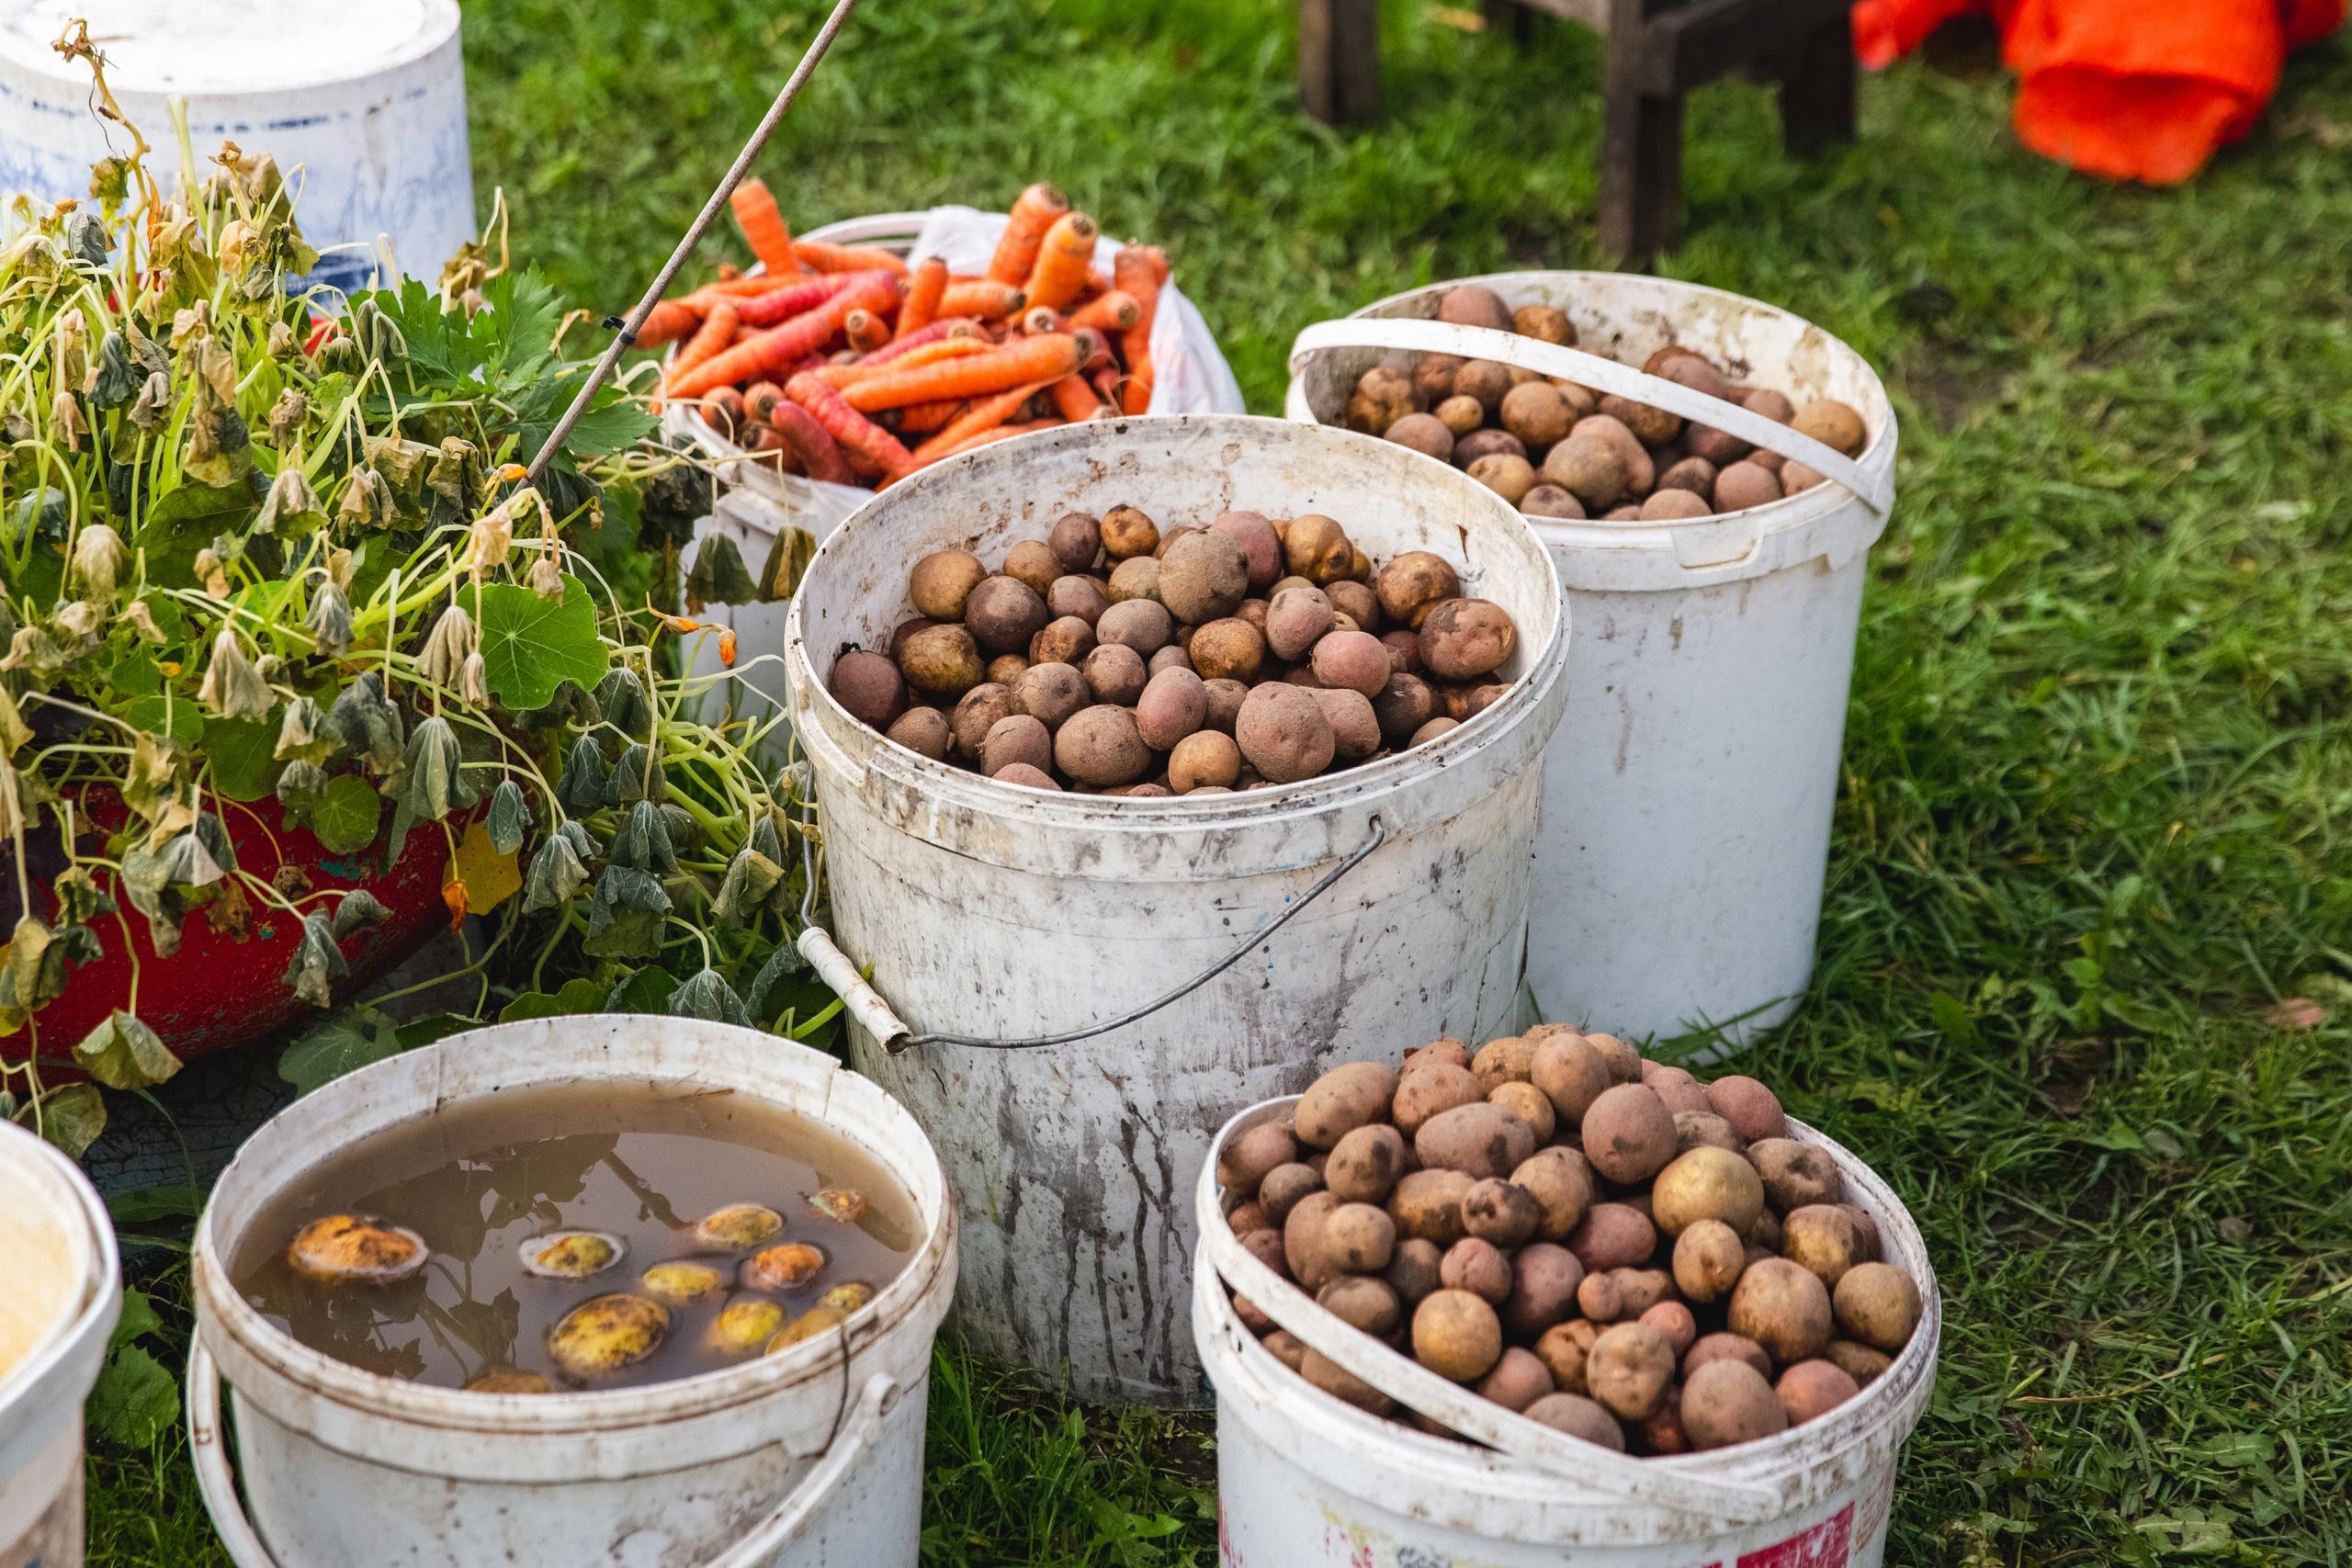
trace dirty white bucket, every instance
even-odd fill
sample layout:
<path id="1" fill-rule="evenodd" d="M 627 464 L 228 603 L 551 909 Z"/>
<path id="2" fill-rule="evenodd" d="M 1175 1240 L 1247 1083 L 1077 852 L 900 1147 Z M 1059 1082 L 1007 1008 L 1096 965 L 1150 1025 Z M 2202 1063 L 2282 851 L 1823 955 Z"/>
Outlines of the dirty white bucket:
<path id="1" fill-rule="evenodd" d="M 1568 313 L 1588 353 L 1430 320 L 1449 283 L 1398 295 L 1299 334 L 1285 411 L 1295 419 L 1338 421 L 1362 371 L 1431 351 L 1489 358 L 1654 404 L 1808 463 L 1830 481 L 1779 502 L 1716 519 L 1668 525 L 1532 519 L 1565 583 L 1577 626 L 1567 710 L 1548 755 L 1528 978 L 1542 1013 L 1641 1039 L 1718 1027 L 1734 1045 L 1792 1014 L 1812 972 L 1868 547 L 1883 533 L 1892 502 L 1896 423 L 1878 377 L 1848 345 L 1790 313 L 1720 290 L 1634 274 L 1528 272 L 1474 277 L 1510 304 L 1552 303 Z M 1871 436 L 1854 463 L 1789 428 L 1632 367 L 1669 342 L 1700 351 L 1738 381 L 1852 404 Z"/>
<path id="2" fill-rule="evenodd" d="M 888 491 L 827 541 L 796 595 L 786 649 L 796 731 L 813 768 L 839 948 L 813 926 L 800 945 L 850 1004 L 854 1059 L 912 1111 L 940 1148 L 967 1223 L 959 1325 L 983 1351 L 1060 1376 L 1080 1398 L 1203 1402 L 1186 1314 L 1193 1228 L 1187 1191 L 1231 1105 L 1300 1089 L 1324 1067 L 1399 1038 L 1501 1033 L 1518 1004 L 1541 757 L 1561 706 L 1566 630 L 1554 574 L 1532 532 L 1490 491 L 1405 449 L 1357 434 L 1232 415 L 1103 421 L 999 443 L 924 471 Z M 1438 741 L 1328 777 L 1230 795 L 1123 799 L 1021 789 L 921 757 L 855 721 L 825 690 L 823 675 L 842 645 L 875 646 L 901 617 L 908 568 L 926 552 L 956 546 L 992 560 L 1075 507 L 1098 513 L 1124 502 L 1171 521 L 1239 509 L 1332 514 L 1375 559 L 1414 547 L 1438 550 L 1460 568 L 1465 591 L 1504 605 L 1521 632 L 1508 695 Z M 1152 1005 L 1225 959 L 1242 957 L 1161 1009 L 1095 1037 L 1029 1049 L 989 1048 L 1012 1037 L 1082 1032 Z"/>
<path id="3" fill-rule="evenodd" d="M 167 100 L 187 98 L 193 150 L 201 161 L 232 140 L 247 153 L 270 152 L 299 196 L 298 215 L 306 239 L 324 254 L 310 278 L 349 291 L 367 286 L 379 266 L 378 238 L 386 238 L 402 272 L 427 279 L 475 232 L 458 6 L 454 0 L 26 0 L 0 14 L 0 192 L 28 190 L 44 199 L 87 198 L 90 164 L 130 145 L 123 132 L 91 113 L 89 70 L 51 49 L 71 18 L 87 17 L 91 40 L 108 56 L 108 86 L 156 152 L 151 164 L 163 176 L 177 166 Z"/>
<path id="4" fill-rule="evenodd" d="M 110 1223 L 97 1193 L 71 1159 L 20 1126 L 0 1121 L 0 1256 L 7 1259 L 0 1298 L 0 1562 L 79 1568 L 84 1548 L 83 1405 L 96 1381 L 122 1303 L 118 1256 Z"/>
<path id="5" fill-rule="evenodd" d="M 904 1110 L 826 1055 L 753 1031 L 677 1017 L 603 1016 L 542 1019 L 476 1031 L 362 1068 L 301 1099 L 262 1127 L 220 1177 L 198 1228 L 193 1264 L 198 1329 L 189 1365 L 189 1427 L 198 1476 L 215 1524 L 239 1568 L 364 1568 L 493 1562 L 523 1568 L 755 1568 L 768 1564 L 911 1568 L 917 1560 L 923 1426 L 932 1343 L 956 1280 L 956 1212 L 935 1156 Z M 241 1233 L 276 1195 L 336 1150 L 449 1105 L 530 1089 L 604 1083 L 688 1093 L 735 1093 L 817 1120 L 874 1157 L 913 1196 L 924 1238 L 899 1275 L 839 1333 L 723 1371 L 624 1391 L 492 1396 L 415 1384 L 367 1372 L 295 1342 L 241 1299 L 228 1271 Z M 220 1380 L 234 1393 L 235 1475 L 222 1438 Z"/>
<path id="6" fill-rule="evenodd" d="M 1529 1421 L 1441 1377 L 1334 1317 L 1242 1248 L 1225 1223 L 1213 1157 L 1197 1182 L 1196 1203 L 1202 1236 L 1193 1296 L 1193 1326 L 1216 1397 L 1222 1561 L 1232 1568 L 1406 1568 L 1475 1562 L 1482 1568 L 1881 1568 L 1900 1452 L 1931 1393 L 1941 1305 L 1923 1241 L 1899 1199 L 1863 1164 L 1834 1142 L 1792 1121 L 1789 1136 L 1827 1148 L 1845 1177 L 1849 1197 L 1876 1220 L 1886 1258 L 1919 1281 L 1924 1307 L 1918 1329 L 1887 1372 L 1831 1415 L 1768 1438 L 1703 1453 L 1647 1459 L 1614 1453 Z M 1228 1282 L 1283 1328 L 1399 1402 L 1487 1445 L 1476 1448 L 1373 1416 L 1317 1391 L 1264 1348 L 1236 1316 L 1225 1287 Z M 1228 1122 L 1217 1145 L 1266 1120 L 1289 1120 L 1295 1099 L 1257 1105 Z"/>

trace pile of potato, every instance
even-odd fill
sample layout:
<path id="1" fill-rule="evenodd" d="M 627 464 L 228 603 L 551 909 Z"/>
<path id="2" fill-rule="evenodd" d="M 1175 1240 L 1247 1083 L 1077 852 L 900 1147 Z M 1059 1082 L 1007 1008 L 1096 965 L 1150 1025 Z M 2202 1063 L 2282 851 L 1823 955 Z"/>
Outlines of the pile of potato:
<path id="1" fill-rule="evenodd" d="M 1297 782 L 1431 739 L 1486 708 L 1510 686 L 1498 676 L 1518 644 L 1513 620 L 1496 604 L 1463 595 L 1455 567 L 1431 551 L 1406 551 L 1375 570 L 1334 518 L 1310 513 L 1278 521 L 1244 510 L 1164 530 L 1138 508 L 1121 504 L 1102 514 L 1065 513 L 1045 539 L 1014 543 L 995 572 L 966 549 L 939 550 L 914 563 L 908 590 L 914 615 L 893 629 L 887 652 L 850 649 L 833 662 L 828 688 L 852 715 L 915 751 L 1021 786 L 1136 796 L 1221 793 Z"/>
<path id="2" fill-rule="evenodd" d="M 1755 1078 L 1729 1075 L 1703 1084 L 1686 1070 L 1645 1060 L 1617 1037 L 1548 1023 L 1472 1051 L 1450 1038 L 1408 1052 L 1401 1072 L 1379 1062 L 1348 1063 L 1314 1081 L 1289 1121 L 1257 1124 L 1224 1145 L 1217 1170 L 1231 1227 L 1244 1247 L 1343 1321 L 1529 1419 L 1616 1450 L 1663 1456 L 1763 1438 L 1833 1410 L 1886 1371 L 1915 1332 L 1923 1306 L 1917 1282 L 1880 1258 L 1880 1233 L 1869 1213 L 1845 1199 L 1840 1173 L 1826 1149 L 1792 1140 L 1776 1095 Z M 1278 1326 L 1248 1297 L 1235 1296 L 1235 1310 L 1270 1351 L 1321 1391 L 1380 1416 L 1395 1413 L 1391 1400 Z M 1442 1436 L 1446 1429 L 1409 1411 L 1403 1418 Z"/>
<path id="3" fill-rule="evenodd" d="M 1425 354 L 1408 369 L 1382 365 L 1363 373 L 1346 408 L 1345 423 L 1456 465 L 1530 516 L 1674 523 L 1740 511 L 1791 496 L 1824 481 L 1818 471 L 1657 408 L 1491 361 Z M 1651 355 L 1641 368 L 1785 423 L 1851 457 L 1862 452 L 1869 435 L 1858 411 L 1837 400 L 1816 399 L 1799 409 L 1780 390 L 1737 385 L 1719 367 L 1693 350 L 1670 344 Z M 1458 285 L 1440 298 L 1440 321 L 1510 332 L 1564 346 L 1578 342 L 1574 323 L 1556 307 L 1532 304 L 1513 310 L 1484 285 Z"/>

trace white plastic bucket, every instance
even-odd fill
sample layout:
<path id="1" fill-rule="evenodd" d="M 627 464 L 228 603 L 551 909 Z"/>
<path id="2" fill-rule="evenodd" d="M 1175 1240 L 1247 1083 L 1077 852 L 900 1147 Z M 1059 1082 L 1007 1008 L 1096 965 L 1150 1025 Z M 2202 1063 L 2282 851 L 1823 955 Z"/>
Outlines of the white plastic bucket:
<path id="1" fill-rule="evenodd" d="M 767 1564 L 911 1568 L 917 1560 L 923 1426 L 932 1343 L 956 1277 L 956 1211 L 935 1156 L 905 1111 L 826 1055 L 754 1031 L 673 1017 L 599 1016 L 542 1019 L 475 1031 L 360 1069 L 297 1101 L 261 1128 L 220 1177 L 198 1228 L 193 1264 L 198 1329 L 189 1365 L 189 1427 L 199 1483 L 215 1523 L 238 1568 L 364 1568 L 493 1562 L 521 1568 L 749 1568 Z M 333 1151 L 446 1106 L 548 1086 L 623 1083 L 685 1093 L 736 1093 L 818 1120 L 877 1159 L 913 1197 L 924 1237 L 899 1276 L 838 1332 L 731 1369 L 618 1392 L 493 1396 L 419 1385 L 367 1372 L 295 1342 L 241 1299 L 227 1271 L 239 1235 L 273 1197 Z M 219 1386 L 224 1377 L 234 1395 L 236 1472 L 223 1443 Z"/>
<path id="2" fill-rule="evenodd" d="M 1193 1326 L 1216 1397 L 1222 1561 L 1231 1568 L 1407 1568 L 1475 1562 L 1481 1568 L 1881 1568 L 1900 1452 L 1932 1391 L 1941 1303 L 1921 1236 L 1899 1200 L 1867 1167 L 1834 1142 L 1792 1121 L 1790 1136 L 1827 1148 L 1845 1175 L 1849 1196 L 1876 1220 L 1885 1258 L 1920 1282 L 1924 1311 L 1917 1332 L 1888 1371 L 1837 1412 L 1772 1438 L 1704 1453 L 1654 1459 L 1617 1454 L 1529 1421 L 1450 1382 L 1332 1316 L 1241 1247 L 1225 1223 L 1213 1156 L 1195 1189 L 1202 1239 L 1193 1295 Z M 1368 1414 L 1316 1390 L 1263 1348 L 1233 1313 L 1227 1282 L 1299 1338 L 1398 1401 L 1488 1445 L 1476 1448 Z M 1289 1118 L 1295 1099 L 1257 1105 L 1228 1122 L 1217 1145 L 1262 1121 Z"/>
<path id="3" fill-rule="evenodd" d="M 167 100 L 185 96 L 196 155 L 209 159 L 224 141 L 273 155 L 299 197 L 298 214 L 307 241 L 325 254 L 310 277 L 349 291 L 367 286 L 378 270 L 380 236 L 403 273 L 428 279 L 475 231 L 458 6 L 454 0 L 27 0 L 0 15 L 0 192 L 27 190 L 44 199 L 87 198 L 90 165 L 130 146 L 125 134 L 91 113 L 89 70 L 51 49 L 71 18 L 87 17 L 91 39 L 108 56 L 108 85 L 153 147 L 159 172 L 177 167 Z"/>
<path id="4" fill-rule="evenodd" d="M 79 1568 L 84 1550 L 83 1405 L 96 1378 L 122 1303 L 119 1261 L 111 1227 L 99 1196 L 72 1160 L 23 1128 L 0 1121 L 0 1254 L 8 1259 L 0 1329 L 0 1562 Z"/>
<path id="5" fill-rule="evenodd" d="M 894 485 L 827 541 L 796 595 L 786 649 L 796 731 L 812 766 L 841 952 L 813 926 L 801 945 L 850 1003 L 854 1060 L 910 1109 L 940 1147 L 967 1223 L 959 1325 L 988 1353 L 1067 1378 L 1079 1397 L 1204 1402 L 1185 1309 L 1193 1233 L 1187 1191 L 1229 1106 L 1300 1089 L 1325 1066 L 1400 1035 L 1498 1033 L 1518 1006 L 1541 754 L 1559 714 L 1566 651 L 1556 581 L 1532 532 L 1490 491 L 1405 449 L 1352 434 L 1233 415 L 1102 421 L 992 445 Z M 901 616 L 908 568 L 925 552 L 957 546 L 996 560 L 1015 539 L 1041 537 L 1062 513 L 1125 502 L 1172 521 L 1246 507 L 1278 515 L 1327 512 L 1375 559 L 1415 547 L 1438 550 L 1460 568 L 1465 591 L 1503 604 L 1521 632 L 1510 694 L 1438 741 L 1328 777 L 1230 795 L 1123 799 L 1021 789 L 921 757 L 857 722 L 826 692 L 822 676 L 843 644 L 874 646 Z M 910 1027 L 988 1039 L 1083 1030 L 1158 1000 L 1289 909 L 1298 917 L 1163 1010 L 1091 1039 L 1036 1050 L 905 1042 Z M 1361 853 L 1326 897 L 1296 909 L 1317 880 Z"/>
<path id="6" fill-rule="evenodd" d="M 1668 525 L 1532 519 L 1566 585 L 1577 630 L 1567 709 L 1547 759 L 1536 898 L 1531 919 L 1530 983 L 1542 1012 L 1640 1039 L 1717 1027 L 1735 1046 L 1792 1013 L 1812 973 L 1867 551 L 1883 530 L 1892 499 L 1896 422 L 1878 377 L 1849 346 L 1790 313 L 1735 295 L 1666 279 L 1624 274 L 1532 272 L 1475 277 L 1512 306 L 1541 301 L 1567 311 L 1588 353 L 1430 320 L 1449 283 L 1400 294 L 1302 333 L 1294 347 L 1286 412 L 1295 419 L 1337 421 L 1361 372 L 1427 351 L 1491 358 L 1659 406 L 1808 463 L 1831 480 L 1791 498 L 1716 519 Z M 1837 397 L 1860 412 L 1871 440 L 1854 463 L 1775 423 L 1632 368 L 1669 342 L 1703 353 L 1734 378 L 1805 399 Z"/>

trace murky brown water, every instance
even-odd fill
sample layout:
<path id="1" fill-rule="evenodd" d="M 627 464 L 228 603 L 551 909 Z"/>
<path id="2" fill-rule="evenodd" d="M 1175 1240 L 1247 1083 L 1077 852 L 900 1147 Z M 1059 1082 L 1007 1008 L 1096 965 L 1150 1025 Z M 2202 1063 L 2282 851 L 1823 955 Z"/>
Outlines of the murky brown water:
<path id="1" fill-rule="evenodd" d="M 301 1343 L 379 1374 L 455 1388 L 496 1371 L 544 1375 L 557 1389 L 619 1387 L 673 1380 L 752 1359 L 784 1324 L 822 1326 L 828 1292 L 854 1283 L 878 1290 L 900 1270 L 919 1238 L 913 1201 L 863 1152 L 810 1121 L 723 1091 L 674 1094 L 605 1087 L 529 1091 L 458 1107 L 382 1134 L 322 1165 L 261 1214 L 236 1247 L 232 1270 L 243 1298 Z M 421 1267 L 389 1283 L 328 1283 L 305 1276 L 288 1262 L 288 1246 L 313 1220 L 352 1214 L 413 1231 L 430 1251 Z M 718 1283 L 699 1299 L 684 1299 L 696 1270 L 671 1268 L 654 1276 L 669 1298 L 658 1310 L 623 1309 L 635 1330 L 667 1324 L 657 1348 L 618 1370 L 584 1371 L 550 1354 L 548 1333 L 574 1307 L 616 1292 L 650 1300 L 648 1269 L 686 1262 L 706 1266 Z M 525 1269 L 526 1245 L 560 1230 L 592 1232 L 618 1241 L 622 1256 L 585 1278 L 544 1278 Z M 781 1216 L 783 1229 L 751 1249 L 730 1250 L 695 1236 L 696 1221 L 735 1204 L 759 1204 Z M 854 1224 L 829 1216 L 811 1201 L 847 1190 L 865 1201 Z M 572 1264 L 594 1263 L 604 1249 L 594 1239 L 571 1247 Z M 737 1343 L 721 1348 L 713 1338 L 728 1304 Z M 814 1245 L 823 1266 L 805 1282 L 797 1275 L 813 1260 L 792 1244 Z"/>

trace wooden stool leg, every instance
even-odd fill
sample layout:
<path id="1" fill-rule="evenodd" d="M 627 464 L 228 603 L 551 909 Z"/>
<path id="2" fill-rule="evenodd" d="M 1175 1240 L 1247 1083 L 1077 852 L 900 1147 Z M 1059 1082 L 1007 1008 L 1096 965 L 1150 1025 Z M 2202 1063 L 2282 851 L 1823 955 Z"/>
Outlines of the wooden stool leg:
<path id="1" fill-rule="evenodd" d="M 1611 93 L 1605 106 L 1600 186 L 1599 239 L 1603 253 L 1619 263 L 1638 261 L 1672 248 L 1679 236 L 1682 98 Z"/>
<path id="2" fill-rule="evenodd" d="M 1300 95 L 1305 112 L 1327 123 L 1365 123 L 1376 118 L 1379 111 L 1377 0 L 1300 0 L 1299 49 Z"/>
<path id="3" fill-rule="evenodd" d="M 1481 0 L 1480 11 L 1489 28 L 1498 33 L 1507 31 L 1515 41 L 1524 43 L 1532 39 L 1534 13 L 1516 0 Z"/>
<path id="4" fill-rule="evenodd" d="M 1785 147 L 1792 154 L 1812 153 L 1830 144 L 1853 140 L 1857 133 L 1857 74 L 1849 18 L 1843 13 L 1819 28 L 1802 44 L 1779 88 Z"/>

